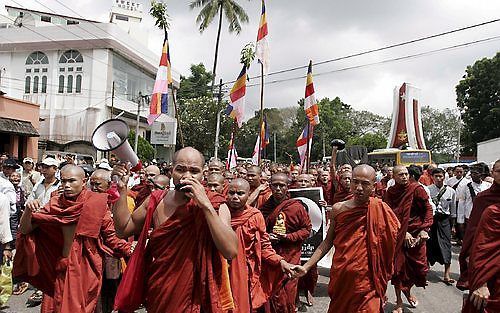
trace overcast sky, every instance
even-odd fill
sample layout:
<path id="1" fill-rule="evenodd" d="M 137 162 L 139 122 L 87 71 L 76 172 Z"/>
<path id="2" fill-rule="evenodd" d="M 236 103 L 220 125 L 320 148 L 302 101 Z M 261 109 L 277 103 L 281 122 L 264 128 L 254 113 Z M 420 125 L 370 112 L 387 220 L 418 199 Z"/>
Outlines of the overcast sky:
<path id="1" fill-rule="evenodd" d="M 440 0 L 398 1 L 370 0 L 332 1 L 266 0 L 271 56 L 271 72 L 306 65 L 310 59 L 318 62 L 389 45 L 491 20 L 500 17 L 500 1 Z M 488 42 L 420 57 L 316 76 L 314 82 L 317 99 L 339 96 L 343 101 L 356 109 L 365 110 L 388 116 L 392 113 L 393 88 L 407 81 L 422 89 L 420 103 L 442 109 L 456 107 L 455 87 L 465 72 L 466 66 L 483 57 L 493 57 L 500 48 L 499 39 Z M 189 1 L 167 1 L 168 10 L 172 20 L 169 34 L 172 65 L 184 75 L 188 75 L 190 64 L 203 62 L 210 71 L 212 67 L 217 25 L 217 20 L 201 35 L 195 22 L 199 10 L 189 10 Z M 433 50 L 500 35 L 500 21 L 492 24 L 421 42 L 345 60 L 316 66 L 312 71 L 317 74 L 352 66 L 361 65 Z M 250 20 L 239 36 L 227 32 L 227 22 L 223 20 L 223 25 L 217 70 L 218 77 L 226 81 L 235 80 L 240 71 L 239 54 L 244 45 L 255 40 L 260 16 L 260 1 L 239 1 L 249 15 Z M 69 10 L 60 5 L 59 1 L 71 7 L 85 17 L 104 22 L 108 21 L 112 0 L 39 0 L 47 7 L 62 14 L 73 15 Z M 269 84 L 265 86 L 265 107 L 283 107 L 296 105 L 298 99 L 304 96 L 305 80 L 301 78 L 285 82 Z M 150 28 L 149 48 L 160 55 L 162 40 L 161 30 L 154 29 L 152 19 L 148 18 L 149 1 L 140 1 L 145 5 L 143 27 Z M 251 116 L 259 106 L 259 86 L 247 88 L 247 116 Z M 306 75 L 306 68 L 268 77 L 267 82 Z M 16 0 L 26 7 L 44 11 L 49 11 L 34 0 Z M 254 63 L 250 70 L 250 76 L 259 75 L 258 63 Z M 5 0 L 8 4 L 17 5 L 9 0 Z M 252 79 L 251 84 L 259 82 Z"/>

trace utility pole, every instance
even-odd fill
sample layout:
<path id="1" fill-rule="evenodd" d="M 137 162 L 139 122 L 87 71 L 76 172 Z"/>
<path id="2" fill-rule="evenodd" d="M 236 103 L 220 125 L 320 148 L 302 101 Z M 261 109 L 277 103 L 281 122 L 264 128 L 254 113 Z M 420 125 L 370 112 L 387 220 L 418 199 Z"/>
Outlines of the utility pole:
<path id="1" fill-rule="evenodd" d="M 112 90 L 111 107 L 111 120 L 113 117 L 114 105 L 115 89 L 115 81 L 113 81 L 112 84 Z"/>
<path id="2" fill-rule="evenodd" d="M 325 138 L 323 130 L 322 132 L 322 142 L 323 158 L 327 157 L 326 156 L 325 142 Z"/>
<path id="3" fill-rule="evenodd" d="M 216 132 L 215 139 L 215 145 L 214 143 L 215 148 L 214 155 L 215 159 L 218 159 L 218 150 L 220 145 L 219 144 L 220 124 L 220 114 L 225 111 L 224 110 L 223 108 L 222 110 L 218 111 L 217 116 Z M 218 98 L 218 106 L 219 108 L 222 100 L 222 79 L 220 79 L 219 89 Z"/>
<path id="4" fill-rule="evenodd" d="M 139 131 L 140 113 L 140 108 L 142 100 L 142 92 L 139 92 L 139 96 L 137 100 L 137 108 L 136 125 L 135 136 L 134 147 L 134 151 L 137 155 L 138 147 L 138 135 Z"/>

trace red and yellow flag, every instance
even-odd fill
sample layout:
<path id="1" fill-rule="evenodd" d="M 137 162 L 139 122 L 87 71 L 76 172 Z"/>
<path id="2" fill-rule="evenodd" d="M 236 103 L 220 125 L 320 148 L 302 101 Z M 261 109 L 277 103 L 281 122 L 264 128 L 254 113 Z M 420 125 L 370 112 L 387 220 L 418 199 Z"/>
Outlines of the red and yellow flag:
<path id="1" fill-rule="evenodd" d="M 314 93 L 315 93 L 313 84 L 312 67 L 312 61 L 309 62 L 306 84 L 305 95 L 304 108 L 307 116 L 311 125 L 314 126 L 320 123 L 319 116 L 319 109 L 315 97 Z"/>

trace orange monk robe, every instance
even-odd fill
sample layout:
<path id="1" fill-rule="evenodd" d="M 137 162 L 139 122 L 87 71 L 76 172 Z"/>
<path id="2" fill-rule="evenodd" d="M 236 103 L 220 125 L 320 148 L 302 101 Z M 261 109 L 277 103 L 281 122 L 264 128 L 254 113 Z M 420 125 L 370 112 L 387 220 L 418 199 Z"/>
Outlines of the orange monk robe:
<path id="1" fill-rule="evenodd" d="M 233 306 L 228 278 L 227 264 L 218 251 L 214 242 L 202 210 L 192 200 L 186 204 L 177 208 L 172 216 L 167 219 L 163 224 L 155 226 L 149 237 L 147 247 L 143 247 L 146 242 L 142 240 L 148 232 L 149 227 L 144 227 L 137 247 L 125 272 L 115 300 L 115 310 L 120 304 L 124 307 L 138 306 L 137 302 L 125 303 L 127 298 L 134 299 L 141 297 L 149 313 L 180 313 L 189 312 L 220 313 L 227 312 L 227 308 Z M 148 207 L 148 217 L 151 218 L 157 206 L 162 200 L 166 193 L 162 191 L 154 191 L 151 196 Z M 208 197 L 216 210 L 225 199 L 222 195 L 208 192 Z M 139 280 L 145 285 L 133 285 Z M 149 225 L 152 220 L 148 221 L 144 225 Z"/>
<path id="2" fill-rule="evenodd" d="M 341 312 L 346 313 L 353 312 L 383 312 L 382 305 L 388 282 L 392 275 L 396 243 L 399 226 L 398 219 L 389 206 L 377 198 L 370 197 L 369 205 L 340 211 L 333 211 L 334 242 L 335 250 L 330 273 L 329 293 L 331 300 L 328 313 Z"/>
<path id="3" fill-rule="evenodd" d="M 24 235 L 20 233 L 16 244 L 17 253 L 14 262 L 13 276 L 29 283 L 44 292 L 44 297 L 41 312 L 78 312 L 93 313 L 96 306 L 102 284 L 103 260 L 105 253 L 119 258 L 130 255 L 130 244 L 116 237 L 113 221 L 107 208 L 107 194 L 92 192 L 84 189 L 74 202 L 62 196 L 55 196 L 51 198 L 49 203 L 39 212 L 32 215 L 32 223 L 39 225 L 31 233 Z M 63 241 L 61 226 L 67 226 L 76 224 L 75 234 L 71 249 L 68 257 L 62 257 Z"/>
<path id="4" fill-rule="evenodd" d="M 427 170 L 423 172 L 423 173 L 420 177 L 418 182 L 422 183 L 423 185 L 428 186 L 432 185 L 434 182 L 431 174 L 427 171 Z"/>
<path id="5" fill-rule="evenodd" d="M 407 248 L 404 244 L 406 233 L 410 233 L 415 239 L 422 229 L 428 233 L 433 223 L 433 212 L 429 202 L 428 195 L 422 185 L 416 182 L 403 186 L 398 184 L 389 188 L 384 196 L 384 200 L 392 209 L 398 218 L 401 226 L 398 236 L 396 251 L 394 270 L 394 275 L 390 282 L 407 294 L 413 285 L 420 287 L 426 287 L 426 276 L 429 269 L 426 252 L 426 243 L 421 243 L 412 248 Z"/>
<path id="6" fill-rule="evenodd" d="M 464 290 L 469 290 L 468 278 L 469 276 L 468 269 L 468 260 L 471 252 L 476 231 L 482 215 L 485 209 L 489 206 L 496 203 L 500 203 L 500 185 L 494 183 L 490 188 L 478 194 L 477 195 L 474 200 L 472 209 L 463 240 L 462 247 L 459 257 L 460 271 L 460 276 L 457 282 L 457 288 Z"/>
<path id="7" fill-rule="evenodd" d="M 247 205 L 244 210 L 231 212 L 232 217 L 231 224 L 238 238 L 238 253 L 236 257 L 231 260 L 230 271 L 230 275 L 231 287 L 235 305 L 235 309 L 229 312 L 238 313 L 247 313 L 263 306 L 268 300 L 273 291 L 278 285 L 279 281 L 283 276 L 279 265 L 283 257 L 279 256 L 272 247 L 266 229 L 264 218 L 259 210 Z M 269 275 L 262 275 L 263 267 L 273 268 L 275 271 L 278 281 L 269 281 Z"/>
<path id="8" fill-rule="evenodd" d="M 270 187 L 266 187 L 263 191 L 260 192 L 255 202 L 251 204 L 254 207 L 258 209 L 259 209 L 263 206 L 265 202 L 267 202 L 272 195 L 272 191 L 271 191 Z M 255 189 L 251 190 L 250 189 L 250 194 L 255 190 Z"/>
<path id="9" fill-rule="evenodd" d="M 309 216 L 300 200 L 289 199 L 283 201 L 272 210 L 266 220 L 266 228 L 268 233 L 272 233 L 274 226 L 279 215 L 283 214 L 285 218 L 286 238 L 272 244 L 275 251 L 285 259 L 288 263 L 295 264 L 300 264 L 300 260 L 302 243 L 309 237 L 312 227 Z M 295 313 L 295 304 L 297 292 L 297 280 L 288 281 L 285 286 L 277 291 L 271 298 L 270 303 L 271 311 L 279 313 Z M 269 207 L 266 204 L 274 203 L 272 196 L 263 207 Z"/>
<path id="10" fill-rule="evenodd" d="M 471 302 L 467 300 L 462 311 L 464 313 L 495 313 L 500 312 L 500 202 L 485 209 L 482 215 L 481 219 L 474 237 L 469 263 L 469 281 L 471 293 L 486 284 L 490 292 L 490 296 L 483 311 L 478 311 Z"/>

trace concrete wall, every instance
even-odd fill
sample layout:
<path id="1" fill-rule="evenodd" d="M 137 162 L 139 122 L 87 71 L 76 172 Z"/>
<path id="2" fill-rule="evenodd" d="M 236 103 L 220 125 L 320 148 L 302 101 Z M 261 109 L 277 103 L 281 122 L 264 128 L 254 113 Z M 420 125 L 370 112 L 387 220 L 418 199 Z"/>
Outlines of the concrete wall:
<path id="1" fill-rule="evenodd" d="M 31 122 L 34 128 L 38 131 L 40 130 L 39 114 L 40 109 L 38 105 L 24 101 L 4 96 L 0 96 L 0 115 L 1 117 L 14 119 Z M 23 144 L 22 136 L 15 135 L 11 135 L 11 144 L 10 151 L 5 151 L 7 152 L 16 158 L 20 159 L 28 156 L 36 159 L 38 155 L 38 137 L 27 137 L 26 146 L 22 148 L 26 155 L 17 155 L 18 148 L 19 144 Z"/>

